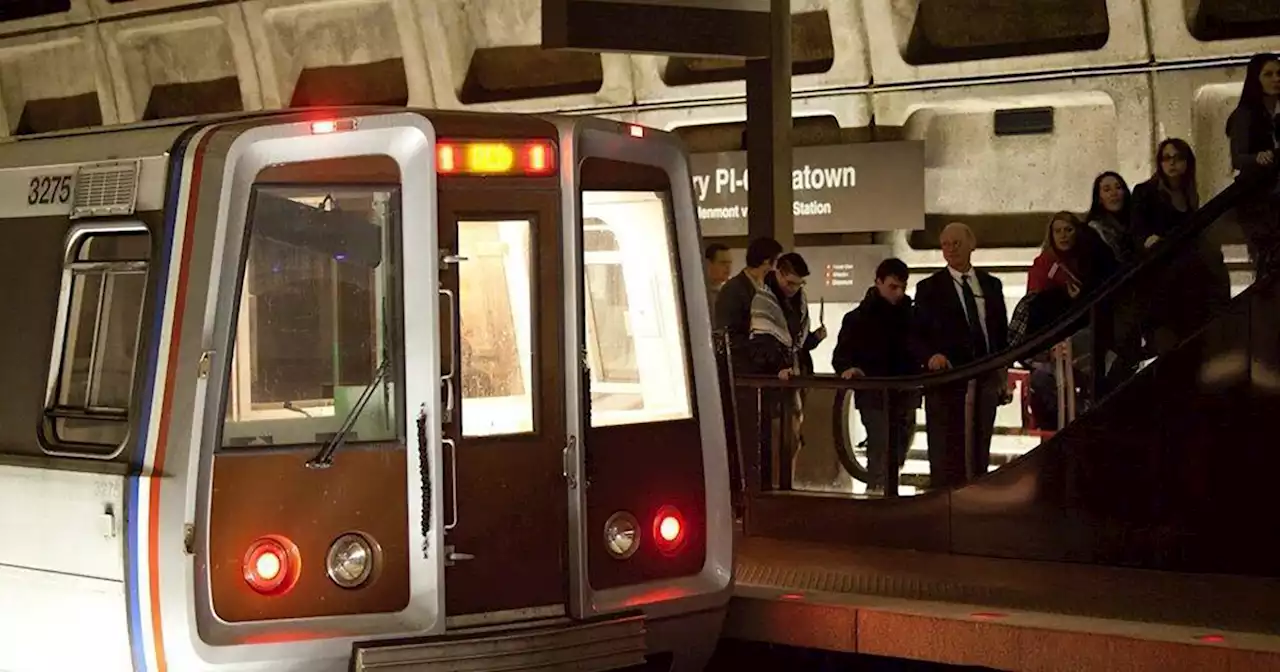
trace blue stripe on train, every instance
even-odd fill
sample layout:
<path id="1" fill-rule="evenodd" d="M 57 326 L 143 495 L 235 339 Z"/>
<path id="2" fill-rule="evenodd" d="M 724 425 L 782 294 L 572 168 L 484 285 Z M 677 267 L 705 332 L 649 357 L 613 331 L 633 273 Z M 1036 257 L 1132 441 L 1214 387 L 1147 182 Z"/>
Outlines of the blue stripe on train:
<path id="1" fill-rule="evenodd" d="M 175 229 L 177 225 L 179 193 L 182 181 L 183 163 L 188 144 L 192 136 L 200 127 L 186 129 L 176 140 L 170 152 L 164 219 L 161 229 L 161 245 L 152 249 L 157 251 L 152 277 L 157 286 L 155 306 L 144 379 L 145 383 L 137 426 L 139 430 L 131 459 L 131 467 L 125 490 L 125 580 L 130 648 L 135 672 L 147 672 L 144 631 L 150 624 L 142 621 L 143 606 L 140 602 L 139 574 L 147 559 L 139 545 L 143 531 L 139 529 L 139 511 L 148 503 L 139 501 L 141 472 L 147 444 L 151 410 L 151 401 L 156 385 L 165 383 L 156 379 L 159 363 L 159 345 L 164 325 L 164 309 Z"/>

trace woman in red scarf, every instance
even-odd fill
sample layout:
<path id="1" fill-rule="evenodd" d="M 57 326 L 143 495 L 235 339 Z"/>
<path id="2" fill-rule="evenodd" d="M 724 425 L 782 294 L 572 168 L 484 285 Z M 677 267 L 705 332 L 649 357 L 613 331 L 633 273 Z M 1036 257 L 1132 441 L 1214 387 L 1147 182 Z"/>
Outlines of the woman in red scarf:
<path id="1" fill-rule="evenodd" d="M 1029 272 L 1027 290 L 1028 294 L 1036 294 L 1053 289 L 1063 288 L 1072 300 L 1078 298 L 1081 293 L 1094 287 L 1105 275 L 1106 269 L 1099 268 L 1104 262 L 1103 251 L 1091 235 L 1093 231 L 1085 226 L 1075 214 L 1066 211 L 1055 214 L 1050 222 L 1041 253 L 1035 260 Z"/>
<path id="2" fill-rule="evenodd" d="M 1027 295 L 1018 309 L 1025 309 L 1025 333 L 1030 335 L 1049 325 L 1070 309 L 1072 303 L 1106 279 L 1115 263 L 1114 257 L 1099 235 L 1070 212 L 1059 212 L 1051 219 L 1041 253 L 1034 262 L 1028 274 Z M 1030 360 L 1031 376 L 1030 382 L 1033 412 L 1040 427 L 1046 429 L 1058 429 L 1057 397 L 1058 393 L 1052 360 L 1043 353 Z M 1091 368 L 1080 356 L 1074 356 L 1072 364 L 1081 380 L 1091 373 Z M 1064 356 L 1066 352 L 1055 349 L 1055 356 Z"/>

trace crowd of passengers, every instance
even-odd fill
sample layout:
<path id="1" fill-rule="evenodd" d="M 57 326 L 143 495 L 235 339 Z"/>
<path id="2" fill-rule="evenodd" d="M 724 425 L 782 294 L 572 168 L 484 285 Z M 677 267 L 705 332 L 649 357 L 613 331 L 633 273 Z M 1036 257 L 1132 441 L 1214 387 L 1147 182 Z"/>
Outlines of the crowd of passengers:
<path id="1" fill-rule="evenodd" d="M 832 355 L 832 368 L 841 378 L 907 376 L 959 367 L 1012 346 L 1053 323 L 1116 275 L 1145 259 L 1186 228 L 1202 200 L 1196 189 L 1196 156 L 1187 141 L 1171 137 L 1158 143 L 1155 174 L 1131 190 L 1119 173 L 1108 170 L 1094 179 L 1090 209 L 1083 217 L 1060 211 L 1048 221 L 1042 248 L 1028 273 L 1026 293 L 1008 319 L 1002 281 L 971 263 L 978 241 L 971 227 L 956 221 L 942 229 L 939 242 L 947 266 L 917 282 L 914 298 L 906 293 L 910 271 L 900 258 L 881 261 L 861 303 L 844 316 Z M 733 275 L 728 247 L 713 243 L 705 249 L 714 327 L 728 337 L 735 372 L 789 377 L 814 374 L 811 352 L 828 336 L 825 327 L 812 328 L 804 286 L 810 271 L 804 258 L 768 237 L 749 242 L 745 268 Z M 967 380 L 916 391 L 856 391 L 855 402 L 867 433 L 869 491 L 882 488 L 887 458 L 902 468 L 914 433 L 915 413 L 924 402 L 931 488 L 948 488 L 987 471 L 997 407 L 1013 400 L 1005 370 L 996 370 L 974 381 L 971 416 L 966 415 Z M 1132 374 L 1142 360 L 1168 351 L 1190 336 L 1230 299 L 1230 280 L 1220 247 L 1199 235 L 1165 272 L 1147 274 L 1132 298 L 1116 302 L 1111 317 L 1095 336 L 1108 360 L 1097 367 L 1074 356 L 1068 365 L 1082 378 L 1101 374 L 1103 390 Z M 1241 98 L 1227 125 L 1233 169 L 1241 173 L 1267 172 L 1258 189 L 1245 195 L 1236 211 L 1258 278 L 1280 269 L 1280 184 L 1275 180 L 1279 135 L 1280 57 L 1260 53 L 1249 62 Z M 1059 388 L 1051 358 L 1071 351 L 1061 346 L 1028 360 L 1033 413 L 1042 428 L 1056 427 Z M 804 394 L 778 392 L 769 401 L 776 413 L 791 413 L 797 432 Z M 964 435 L 971 430 L 972 465 L 967 464 Z"/>

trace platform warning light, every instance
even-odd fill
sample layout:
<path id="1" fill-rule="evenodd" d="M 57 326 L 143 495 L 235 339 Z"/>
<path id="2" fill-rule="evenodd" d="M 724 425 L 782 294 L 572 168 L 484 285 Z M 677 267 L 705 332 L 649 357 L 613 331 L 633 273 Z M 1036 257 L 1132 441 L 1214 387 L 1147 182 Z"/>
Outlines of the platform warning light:
<path id="1" fill-rule="evenodd" d="M 655 540 L 655 544 L 662 553 L 670 555 L 675 553 L 681 549 L 687 536 L 686 525 L 680 512 L 673 506 L 663 506 L 655 516 L 653 526 L 653 536 Z"/>
<path id="2" fill-rule="evenodd" d="M 644 127 L 642 126 L 631 124 L 633 125 L 628 125 L 629 130 L 629 134 L 633 137 L 638 138 L 643 138 L 645 133 L 644 132 Z"/>
<path id="3" fill-rule="evenodd" d="M 556 169 L 555 149 L 551 142 L 542 140 L 517 141 L 469 140 L 448 140 L 439 142 L 437 146 L 437 172 L 442 175 L 513 176 L 548 176 L 554 174 Z"/>

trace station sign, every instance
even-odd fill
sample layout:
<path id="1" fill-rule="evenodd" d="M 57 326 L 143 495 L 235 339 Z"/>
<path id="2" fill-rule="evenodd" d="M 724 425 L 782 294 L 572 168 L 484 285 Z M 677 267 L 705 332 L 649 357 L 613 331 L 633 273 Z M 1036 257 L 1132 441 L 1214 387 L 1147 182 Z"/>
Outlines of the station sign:
<path id="1" fill-rule="evenodd" d="M 923 141 L 898 141 L 800 147 L 794 148 L 792 177 L 793 197 L 792 211 L 796 233 L 839 233 L 923 229 L 925 223 L 924 200 L 924 160 Z M 704 237 L 744 236 L 748 233 L 747 152 L 737 152 L 698 154 L 691 156 L 693 186 Z"/>

